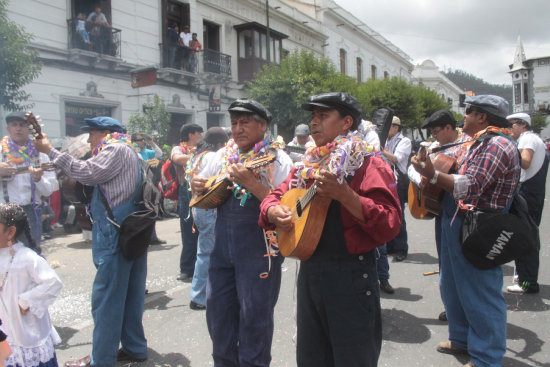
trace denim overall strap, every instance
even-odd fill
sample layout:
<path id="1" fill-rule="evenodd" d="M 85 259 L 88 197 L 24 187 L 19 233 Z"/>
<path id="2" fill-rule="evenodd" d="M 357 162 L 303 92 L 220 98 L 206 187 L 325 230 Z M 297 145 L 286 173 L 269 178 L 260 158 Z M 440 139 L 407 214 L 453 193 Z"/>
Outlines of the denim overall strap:
<path id="1" fill-rule="evenodd" d="M 93 217 L 92 240 L 92 252 L 94 264 L 97 270 L 92 289 L 92 315 L 94 320 L 93 343 L 91 358 L 91 364 L 95 367 L 110 367 L 116 364 L 117 351 L 120 343 L 125 352 L 137 358 L 147 358 L 147 344 L 144 334 L 142 321 L 145 292 L 145 283 L 147 271 L 147 255 L 145 254 L 134 260 L 128 260 L 122 254 L 118 245 L 119 231 L 108 219 L 107 210 L 101 201 L 99 187 L 95 186 L 91 206 L 91 212 Z M 139 159 L 136 154 L 137 161 L 138 177 L 135 191 L 126 201 L 112 209 L 113 214 L 117 223 L 121 223 L 126 216 L 139 209 L 135 202 L 142 180 L 142 174 Z"/>

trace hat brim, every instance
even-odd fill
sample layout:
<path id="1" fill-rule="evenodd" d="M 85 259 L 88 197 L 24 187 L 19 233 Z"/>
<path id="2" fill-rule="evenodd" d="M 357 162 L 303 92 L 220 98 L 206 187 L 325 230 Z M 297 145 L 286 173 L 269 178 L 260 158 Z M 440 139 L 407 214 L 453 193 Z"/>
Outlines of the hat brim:
<path id="1" fill-rule="evenodd" d="M 315 102 L 306 102 L 308 103 L 303 103 L 301 106 L 301 108 L 308 111 L 312 111 L 316 108 L 324 108 L 333 109 L 331 108 L 337 109 L 337 107 L 333 105 L 331 105 Z"/>

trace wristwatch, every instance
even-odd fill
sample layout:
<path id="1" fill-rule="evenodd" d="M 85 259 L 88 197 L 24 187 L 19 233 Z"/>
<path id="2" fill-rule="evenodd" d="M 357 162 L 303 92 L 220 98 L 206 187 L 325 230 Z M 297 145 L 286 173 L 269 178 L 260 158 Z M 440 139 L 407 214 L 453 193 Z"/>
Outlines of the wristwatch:
<path id="1" fill-rule="evenodd" d="M 439 175 L 439 171 L 435 170 L 434 172 L 434 176 L 430 180 L 429 182 L 432 184 L 436 184 L 437 182 L 438 177 Z"/>

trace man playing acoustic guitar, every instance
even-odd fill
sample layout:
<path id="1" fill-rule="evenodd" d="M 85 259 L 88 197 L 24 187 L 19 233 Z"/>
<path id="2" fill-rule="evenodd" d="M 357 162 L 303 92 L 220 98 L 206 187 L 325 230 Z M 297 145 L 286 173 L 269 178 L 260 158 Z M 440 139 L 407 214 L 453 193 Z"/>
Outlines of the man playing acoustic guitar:
<path id="1" fill-rule="evenodd" d="M 209 160 L 206 168 L 192 178 L 191 186 L 195 194 L 204 194 L 207 178 L 224 172 L 232 183 L 231 194 L 228 200 L 217 208 L 214 249 L 211 254 L 206 293 L 206 316 L 208 328 L 213 345 L 214 366 L 269 366 L 271 359 L 271 348 L 274 325 L 273 314 L 280 290 L 282 257 L 277 255 L 275 234 L 271 231 L 265 231 L 258 226 L 259 208 L 262 199 L 285 179 L 292 166 L 292 161 L 266 131 L 272 115 L 258 102 L 248 99 L 238 99 L 229 106 L 231 122 L 232 139 Z M 271 154 L 275 157 L 275 161 L 255 172 L 246 168 L 246 164 Z"/>
<path id="2" fill-rule="evenodd" d="M 401 211 L 392 170 L 362 138 L 357 128 L 361 118 L 361 106 L 355 98 L 345 93 L 334 92 L 314 95 L 301 107 L 312 112 L 311 133 L 317 147 L 308 148 L 302 161 L 296 164 L 285 181 L 262 201 L 260 223 L 265 228 L 276 228 L 280 235 L 294 230 L 298 214 L 280 202 L 285 193 L 291 193 L 292 189 L 316 186 L 316 193 L 311 205 L 318 199 L 328 202 L 326 219 L 311 227 L 322 232 L 316 248 L 309 259 L 301 262 L 298 278 L 297 321 L 297 364 L 301 367 L 343 366 L 354 367 L 376 366 L 381 348 L 382 335 L 380 297 L 376 268 L 375 249 L 397 235 L 401 224 Z"/>

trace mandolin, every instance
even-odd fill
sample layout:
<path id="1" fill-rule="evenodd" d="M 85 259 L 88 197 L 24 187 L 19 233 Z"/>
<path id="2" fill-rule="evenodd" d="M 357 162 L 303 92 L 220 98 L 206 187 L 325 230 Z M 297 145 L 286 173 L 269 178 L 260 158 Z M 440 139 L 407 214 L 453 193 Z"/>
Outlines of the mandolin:
<path id="1" fill-rule="evenodd" d="M 330 204 L 332 199 L 316 196 L 317 186 L 315 183 L 308 189 L 292 189 L 286 192 L 281 199 L 281 204 L 290 208 L 292 215 L 293 228 L 289 231 L 277 231 L 279 250 L 283 256 L 305 260 L 309 259 L 315 250 L 320 239 Z"/>
<path id="2" fill-rule="evenodd" d="M 190 202 L 189 206 L 202 209 L 213 209 L 225 203 L 232 192 L 227 188 L 233 185 L 229 178 L 229 174 L 221 174 L 209 178 L 205 185 L 206 192 L 202 195 L 193 197 Z M 273 154 L 268 154 L 257 159 L 244 163 L 244 166 L 248 169 L 253 170 L 269 164 L 274 161 L 276 156 Z"/>

